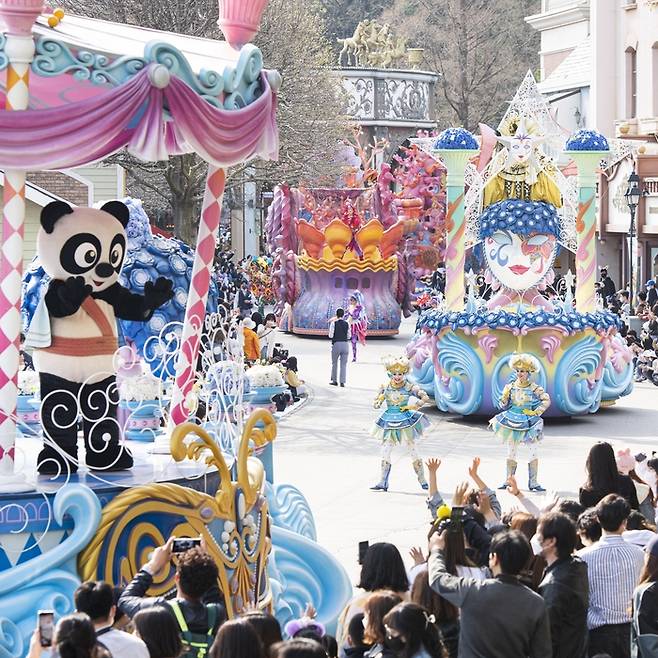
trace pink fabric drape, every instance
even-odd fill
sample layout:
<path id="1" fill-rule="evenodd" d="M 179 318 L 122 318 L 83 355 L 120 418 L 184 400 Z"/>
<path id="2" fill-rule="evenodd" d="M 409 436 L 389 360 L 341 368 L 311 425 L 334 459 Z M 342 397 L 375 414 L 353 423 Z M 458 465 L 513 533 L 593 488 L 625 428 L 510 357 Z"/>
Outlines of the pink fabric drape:
<path id="1" fill-rule="evenodd" d="M 25 170 L 46 170 L 70 168 L 97 161 L 125 147 L 135 156 L 147 161 L 165 160 L 168 156 L 194 151 L 205 160 L 219 167 L 235 165 L 253 156 L 274 159 L 278 153 L 278 136 L 275 117 L 276 97 L 264 75 L 261 81 L 265 88 L 261 96 L 247 107 L 236 110 L 225 110 L 214 107 L 201 98 L 184 82 L 173 76 L 164 89 L 153 87 L 147 68 L 121 86 L 84 101 L 44 110 L 0 111 L 0 167 Z M 172 120 L 165 120 L 164 107 L 168 110 Z"/>

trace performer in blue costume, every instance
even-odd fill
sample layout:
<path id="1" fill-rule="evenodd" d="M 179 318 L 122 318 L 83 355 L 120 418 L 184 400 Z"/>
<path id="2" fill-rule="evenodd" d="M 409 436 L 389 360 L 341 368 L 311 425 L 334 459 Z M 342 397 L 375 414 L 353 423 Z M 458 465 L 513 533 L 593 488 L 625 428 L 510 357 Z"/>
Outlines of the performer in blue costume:
<path id="1" fill-rule="evenodd" d="M 532 491 L 546 491 L 537 481 L 538 469 L 538 460 L 537 453 L 539 444 L 543 437 L 543 420 L 541 416 L 551 404 L 550 397 L 540 386 L 530 380 L 530 375 L 539 369 L 535 358 L 528 354 L 514 354 L 510 357 L 509 364 L 516 374 L 516 378 L 505 386 L 502 393 L 499 407 L 504 410 L 489 421 L 489 425 L 496 435 L 508 446 L 507 465 L 507 479 L 515 474 L 517 466 L 517 452 L 519 444 L 527 445 L 529 452 L 528 462 L 529 476 L 528 488 Z M 508 480 L 499 488 L 504 489 Z"/>
<path id="2" fill-rule="evenodd" d="M 371 431 L 372 436 L 382 441 L 381 481 L 370 488 L 374 490 L 387 491 L 391 465 L 391 454 L 394 447 L 398 445 L 404 446 L 412 459 L 412 463 L 421 487 L 427 489 L 428 485 L 425 479 L 422 461 L 416 450 L 416 443 L 430 423 L 424 414 L 416 411 L 430 400 L 426 393 L 407 379 L 407 375 L 410 369 L 409 360 L 405 357 L 389 357 L 384 361 L 390 380 L 388 385 L 382 385 L 373 407 L 380 408 L 385 401 L 387 407 L 375 423 Z M 414 404 L 409 403 L 412 397 L 418 401 Z"/>

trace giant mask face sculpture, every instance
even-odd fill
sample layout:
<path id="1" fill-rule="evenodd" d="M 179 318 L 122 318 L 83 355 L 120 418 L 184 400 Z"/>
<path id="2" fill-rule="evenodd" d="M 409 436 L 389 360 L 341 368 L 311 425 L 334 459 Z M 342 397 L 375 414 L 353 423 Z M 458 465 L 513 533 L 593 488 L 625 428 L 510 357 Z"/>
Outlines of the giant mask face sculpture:
<path id="1" fill-rule="evenodd" d="M 529 202 L 518 200 L 507 200 L 490 206 L 481 217 L 480 233 L 482 237 L 486 261 L 492 276 L 503 286 L 511 290 L 522 292 L 538 286 L 547 276 L 551 270 L 557 251 L 557 236 L 559 221 L 554 207 L 544 202 Z"/>

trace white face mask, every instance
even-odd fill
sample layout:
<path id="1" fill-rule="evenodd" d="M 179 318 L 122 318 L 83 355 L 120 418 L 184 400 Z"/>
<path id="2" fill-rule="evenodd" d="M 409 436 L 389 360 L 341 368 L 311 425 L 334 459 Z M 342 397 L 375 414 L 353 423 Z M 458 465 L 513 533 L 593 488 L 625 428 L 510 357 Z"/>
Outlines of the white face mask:
<path id="1" fill-rule="evenodd" d="M 542 555 L 543 548 L 541 543 L 539 540 L 538 535 L 535 534 L 530 541 L 534 556 L 538 556 Z"/>

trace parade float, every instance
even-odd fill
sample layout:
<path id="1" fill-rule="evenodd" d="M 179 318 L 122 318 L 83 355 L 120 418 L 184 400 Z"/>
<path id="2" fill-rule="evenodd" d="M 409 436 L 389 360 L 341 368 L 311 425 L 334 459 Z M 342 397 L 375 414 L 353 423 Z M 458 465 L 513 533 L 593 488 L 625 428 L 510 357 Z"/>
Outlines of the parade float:
<path id="1" fill-rule="evenodd" d="M 347 309 L 354 294 L 363 298 L 368 323 L 367 334 L 371 336 L 397 335 L 402 316 L 410 316 L 416 279 L 432 273 L 442 258 L 445 205 L 444 169 L 415 146 L 405 146 L 394 156 L 393 167 L 386 162 L 376 170 L 371 166 L 372 154 L 368 157 L 358 141 L 351 152 L 353 159 L 343 157 L 347 163 L 338 187 L 297 189 L 282 185 L 275 189 L 266 224 L 268 247 L 274 258 L 272 283 L 283 328 L 298 334 L 327 335 L 329 322 L 338 307 Z"/>
<path id="2" fill-rule="evenodd" d="M 417 334 L 406 350 L 413 362 L 415 379 L 434 399 L 439 410 L 456 414 L 489 416 L 496 413 L 503 389 L 513 375 L 508 361 L 513 353 L 528 353 L 538 361 L 537 381 L 553 401 L 545 416 L 572 416 L 591 413 L 632 391 L 633 357 L 619 333 L 620 318 L 604 309 L 596 294 L 595 190 L 598 169 L 610 152 L 607 140 L 594 131 L 580 131 L 565 141 L 552 119 L 546 101 L 537 93 L 532 74 L 528 74 L 495 133 L 485 129 L 479 142 L 465 129 L 447 129 L 436 140 L 422 139 L 416 143 L 447 168 L 446 292 L 441 306 L 423 313 L 417 324 Z M 555 279 L 553 265 L 559 249 L 575 253 L 575 296 L 571 270 L 564 275 L 561 295 L 549 294 Z M 567 179 L 541 144 L 550 145 L 560 141 L 566 157 L 574 162 L 578 171 L 577 186 Z M 477 249 L 483 262 L 482 272 L 465 271 L 466 253 Z"/>
<path id="3" fill-rule="evenodd" d="M 267 482 L 259 455 L 272 442 L 277 428 L 267 408 L 247 417 L 238 326 L 221 336 L 205 320 L 226 168 L 254 157 L 273 158 L 277 154 L 276 92 L 281 76 L 264 68 L 260 51 L 247 42 L 256 33 L 265 2 L 222 1 L 219 22 L 227 41 L 202 40 L 72 16 L 42 14 L 42 2 L 0 2 L 4 34 L 0 40 L 0 69 L 6 72 L 5 109 L 0 112 L 0 165 L 4 171 L 0 325 L 0 654 L 18 658 L 26 654 L 38 608 L 53 608 L 57 617 L 73 611 L 72 594 L 83 578 L 102 578 L 116 585 L 125 584 L 151 551 L 169 536 L 203 536 L 220 569 L 220 586 L 230 615 L 252 604 L 273 610 L 283 622 L 302 613 L 307 600 L 314 599 L 320 621 L 331 626 L 352 589 L 342 568 L 316 543 L 312 515 L 302 495 L 291 486 Z M 127 255 L 129 208 L 116 201 L 97 209 L 73 208 L 59 201 L 43 209 L 37 242 L 43 266 L 53 277 L 28 329 L 52 384 L 58 377 L 69 385 L 68 405 L 51 403 L 67 391 L 44 389 L 43 369 L 38 383 L 18 374 L 26 170 L 64 169 L 100 160 L 123 148 L 142 160 L 161 161 L 172 155 L 195 152 L 210 165 L 190 274 L 172 250 L 137 266 Z M 133 346 L 140 344 L 145 355 L 150 340 L 162 363 L 172 365 L 173 378 L 153 380 L 145 388 L 130 379 L 149 375 Z M 119 437 L 120 394 L 130 415 L 146 405 L 151 413 L 135 441 Z M 177 302 L 186 306 L 182 321 L 172 323 L 166 314 L 160 332 L 144 328 L 158 310 Z M 61 467 L 36 469 L 42 445 L 52 451 Z M 168 454 L 158 454 L 144 438 L 151 429 L 165 439 Z M 120 451 L 117 455 L 94 449 L 94 433 L 101 429 L 100 439 Z M 95 376 L 76 379 L 96 357 L 104 367 Z M 78 454 L 76 427 L 81 416 L 87 450 Z M 163 410 L 167 425 L 158 429 L 151 410 L 157 403 Z M 172 572 L 155 584 L 154 594 L 171 590 Z M 105 394 L 91 415 L 88 403 L 94 389 Z M 125 323 L 118 332 L 114 319 L 142 324 L 133 334 Z M 40 400 L 38 419 L 20 415 Z M 93 330 L 88 335 L 75 326 L 78 316 Z M 73 432 L 74 445 L 64 444 L 61 436 Z M 72 327 L 71 336 L 61 336 L 62 326 Z M 182 282 L 176 274 L 189 276 L 189 289 Z M 87 353 L 75 357 L 83 342 Z M 59 249 L 44 258 L 53 243 Z M 125 260 L 123 285 L 118 279 Z M 127 344 L 118 349 L 119 335 Z M 148 246 L 141 256 L 153 256 Z"/>

